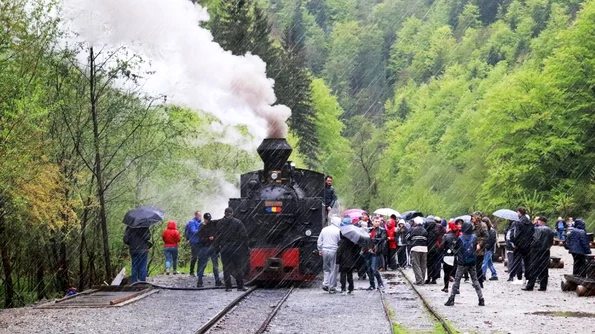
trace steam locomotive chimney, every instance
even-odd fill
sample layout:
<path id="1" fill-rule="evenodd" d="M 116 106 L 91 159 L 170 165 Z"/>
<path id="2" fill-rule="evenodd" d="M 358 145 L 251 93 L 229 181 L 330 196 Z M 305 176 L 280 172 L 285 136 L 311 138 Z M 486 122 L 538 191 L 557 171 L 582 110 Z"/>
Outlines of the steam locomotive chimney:
<path id="1" fill-rule="evenodd" d="M 281 170 L 287 161 L 292 152 L 292 148 L 288 143 L 285 138 L 265 138 L 257 149 L 259 155 L 264 163 L 264 171 L 267 173 L 273 170 Z"/>

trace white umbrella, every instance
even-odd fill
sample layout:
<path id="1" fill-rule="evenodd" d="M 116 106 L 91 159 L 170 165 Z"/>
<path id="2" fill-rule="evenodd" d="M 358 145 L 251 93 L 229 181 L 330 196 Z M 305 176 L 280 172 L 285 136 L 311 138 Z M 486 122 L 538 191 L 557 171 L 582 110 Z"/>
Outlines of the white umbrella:
<path id="1" fill-rule="evenodd" d="M 374 211 L 374 214 L 379 214 L 383 216 L 390 216 L 394 214 L 395 215 L 398 217 L 402 216 L 401 215 L 399 212 L 393 209 L 389 208 L 381 208 Z"/>
<path id="2" fill-rule="evenodd" d="M 519 219 L 517 212 L 514 211 L 509 209 L 502 209 L 495 211 L 493 214 L 494 216 L 505 219 L 514 221 L 518 221 Z"/>

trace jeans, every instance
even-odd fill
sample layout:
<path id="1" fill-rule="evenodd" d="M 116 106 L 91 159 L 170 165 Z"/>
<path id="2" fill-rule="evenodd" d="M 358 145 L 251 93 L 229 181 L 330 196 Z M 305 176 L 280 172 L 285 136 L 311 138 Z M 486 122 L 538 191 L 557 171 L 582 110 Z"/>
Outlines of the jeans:
<path id="1" fill-rule="evenodd" d="M 166 261 L 166 270 L 169 270 L 170 266 L 172 266 L 172 262 L 173 264 L 173 268 L 174 272 L 177 271 L 177 267 L 178 249 L 177 247 L 165 247 L 164 250 Z"/>
<path id="2" fill-rule="evenodd" d="M 564 229 L 560 229 L 562 230 L 558 230 L 558 232 L 559 240 L 563 241 L 565 240 Z"/>
<path id="3" fill-rule="evenodd" d="M 376 279 L 378 283 L 378 287 L 383 287 L 383 283 L 382 279 L 378 270 L 379 258 L 383 255 L 379 255 L 372 253 L 364 253 L 364 258 L 366 262 L 367 266 L 367 271 L 369 278 L 370 285 L 372 288 L 376 288 L 375 280 Z"/>
<path id="4" fill-rule="evenodd" d="M 210 258 L 212 263 L 214 276 L 216 282 L 220 282 L 219 270 L 218 266 L 219 256 L 215 249 L 212 247 L 198 247 L 198 270 L 197 274 L 198 278 L 198 282 L 202 283 L 205 269 Z"/>
<path id="5" fill-rule="evenodd" d="M 198 263 L 199 244 L 195 243 L 190 243 L 191 249 L 191 254 L 190 269 L 190 273 L 191 275 L 194 274 L 195 263 Z"/>
<path id="6" fill-rule="evenodd" d="M 131 272 L 130 283 L 134 283 L 138 281 L 144 282 L 146 281 L 147 271 L 148 255 L 148 251 L 140 250 L 142 251 L 132 251 L 130 252 L 132 263 L 132 268 Z"/>
<path id="7" fill-rule="evenodd" d="M 482 291 L 477 277 L 476 265 L 465 266 L 461 265 L 457 265 L 457 267 L 453 286 L 451 292 L 450 298 L 454 300 L 456 295 L 459 291 L 461 278 L 466 274 L 470 276 L 472 281 L 472 285 L 476 292 L 479 299 L 483 299 Z"/>
<path id="8" fill-rule="evenodd" d="M 493 251 L 488 251 L 486 250 L 483 261 L 482 268 L 483 276 L 486 277 L 487 269 L 489 268 L 493 277 L 497 277 L 497 273 L 493 263 Z"/>

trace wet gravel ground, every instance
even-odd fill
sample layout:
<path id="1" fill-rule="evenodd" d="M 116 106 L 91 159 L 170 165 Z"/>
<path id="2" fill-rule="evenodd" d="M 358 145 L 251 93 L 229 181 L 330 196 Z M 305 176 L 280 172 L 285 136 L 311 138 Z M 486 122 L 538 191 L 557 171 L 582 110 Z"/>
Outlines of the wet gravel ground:
<path id="1" fill-rule="evenodd" d="M 399 271 L 390 271 L 382 274 L 385 281 L 385 299 L 392 312 L 391 316 L 393 322 L 399 324 L 403 330 L 407 330 L 411 333 L 430 333 L 434 331 L 437 323 L 435 319 L 426 309 L 420 297 L 415 292 L 409 283 L 405 279 Z"/>
<path id="2" fill-rule="evenodd" d="M 588 318 L 576 318 L 564 316 L 536 315 L 535 312 L 564 315 L 559 312 L 586 312 L 595 315 L 595 297 L 578 297 L 575 292 L 562 292 L 560 286 L 563 275 L 572 273 L 572 258 L 563 247 L 553 246 L 551 251 L 552 256 L 560 256 L 566 266 L 562 269 L 549 269 L 548 291 L 544 292 L 537 291 L 538 286 L 531 292 L 521 290 L 523 281 L 513 282 L 506 282 L 508 276 L 502 263 L 495 263 L 499 281 L 485 281 L 483 293 L 486 303 L 485 307 L 477 306 L 478 300 L 471 283 L 461 283 L 460 295 L 457 295 L 455 306 L 449 307 L 443 305 L 449 296 L 440 290 L 443 284 L 418 286 L 418 289 L 436 310 L 461 333 L 545 333 L 594 333 L 593 321 Z M 411 269 L 406 271 L 408 278 L 413 279 L 413 273 Z M 488 269 L 488 278 L 491 275 Z"/>
<path id="3" fill-rule="evenodd" d="M 364 291 L 369 285 L 368 281 L 358 281 L 356 274 L 354 295 L 330 294 L 320 289 L 318 281 L 309 288 L 296 289 L 289 297 L 269 326 L 268 333 L 287 334 L 318 333 L 372 333 L 376 334 L 391 333 L 389 322 L 385 316 L 379 291 Z"/>
<path id="4" fill-rule="evenodd" d="M 255 333 L 260 327 L 281 300 L 287 293 L 290 289 L 258 289 L 250 294 L 225 316 L 210 330 L 206 333 L 212 334 L 216 333 L 220 334 L 243 333 Z"/>

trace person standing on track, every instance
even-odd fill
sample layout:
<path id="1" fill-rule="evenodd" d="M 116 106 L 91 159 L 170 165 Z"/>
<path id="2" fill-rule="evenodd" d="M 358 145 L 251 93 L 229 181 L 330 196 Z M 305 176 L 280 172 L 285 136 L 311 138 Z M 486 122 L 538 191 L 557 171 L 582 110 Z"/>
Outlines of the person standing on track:
<path id="1" fill-rule="evenodd" d="M 214 247 L 220 250 L 224 273 L 225 291 L 231 291 L 232 287 L 231 276 L 235 278 L 238 291 L 246 291 L 243 280 L 244 268 L 249 251 L 247 243 L 248 237 L 247 231 L 243 223 L 238 219 L 233 216 L 233 209 L 229 207 L 224 210 L 225 217 L 217 221 L 212 221 L 217 227 L 217 232 L 214 238 Z"/>
<path id="2" fill-rule="evenodd" d="M 337 216 L 333 216 L 331 219 L 331 224 L 323 228 L 317 240 L 317 246 L 319 253 L 323 260 L 323 269 L 324 277 L 322 285 L 322 289 L 332 294 L 336 293 L 337 263 L 337 252 L 340 239 L 340 230 L 341 218 Z"/>
<path id="3" fill-rule="evenodd" d="M 396 234 L 397 221 L 396 220 L 396 215 L 392 214 L 388 222 L 386 230 L 387 234 L 388 246 L 387 258 L 385 262 L 385 270 L 389 269 L 396 270 L 397 268 L 396 253 L 397 255 L 397 245 L 395 236 Z"/>
<path id="4" fill-rule="evenodd" d="M 483 297 L 482 292 L 477 276 L 476 264 L 477 258 L 476 253 L 479 249 L 478 241 L 476 235 L 473 234 L 473 225 L 467 222 L 463 224 L 463 236 L 459 237 L 455 244 L 456 254 L 457 268 L 454 282 L 450 297 L 444 306 L 453 306 L 454 304 L 456 294 L 459 292 L 460 282 L 463 277 L 467 272 L 470 275 L 474 289 L 475 289 L 479 300 L 479 306 L 485 306 L 485 302 Z"/>
<path id="5" fill-rule="evenodd" d="M 367 290 L 373 290 L 376 288 L 375 279 L 378 284 L 377 286 L 380 291 L 384 288 L 383 282 L 379 272 L 379 266 L 381 258 L 383 255 L 386 248 L 386 240 L 387 242 L 386 230 L 380 227 L 380 219 L 375 218 L 372 223 L 373 226 L 370 232 L 370 238 L 373 242 L 373 246 L 364 250 L 364 258 L 366 261 L 367 269 L 370 285 Z"/>
<path id="6" fill-rule="evenodd" d="M 185 236 L 189 243 L 191 248 L 190 274 L 190 276 L 194 277 L 195 273 L 194 269 L 198 259 L 198 251 L 199 243 L 198 232 L 202 223 L 202 215 L 200 211 L 196 211 L 194 218 L 190 220 L 187 224 L 185 228 Z"/>
<path id="7" fill-rule="evenodd" d="M 219 253 L 214 246 L 215 238 L 217 231 L 217 227 L 215 223 L 211 222 L 211 217 L 210 213 L 204 213 L 204 220 L 198 233 L 199 237 L 198 264 L 198 270 L 197 274 L 198 278 L 197 287 L 203 287 L 203 281 L 204 271 L 209 260 L 211 260 L 215 282 L 215 286 L 219 287 L 222 285 L 219 274 Z"/>
<path id="8" fill-rule="evenodd" d="M 407 240 L 411 248 L 411 262 L 415 277 L 415 285 L 423 285 L 425 279 L 427 267 L 427 256 L 428 248 L 427 231 L 423 228 L 424 219 L 421 217 L 416 217 L 413 221 L 414 226 L 410 231 L 407 237 Z"/>
<path id="9" fill-rule="evenodd" d="M 440 249 L 442 253 L 444 277 L 444 286 L 441 291 L 448 293 L 449 289 L 450 278 L 455 274 L 456 266 L 455 256 L 456 252 L 456 243 L 458 239 L 458 234 L 459 230 L 455 222 L 449 222 L 448 225 L 447 232 L 442 238 Z"/>
<path id="10" fill-rule="evenodd" d="M 181 240 L 179 231 L 177 230 L 176 221 L 169 221 L 166 229 L 162 235 L 162 239 L 164 242 L 164 250 L 166 261 L 166 275 L 170 275 L 170 266 L 174 267 L 173 268 L 173 274 L 176 275 L 178 274 L 177 268 L 178 258 L 178 244 Z"/>

